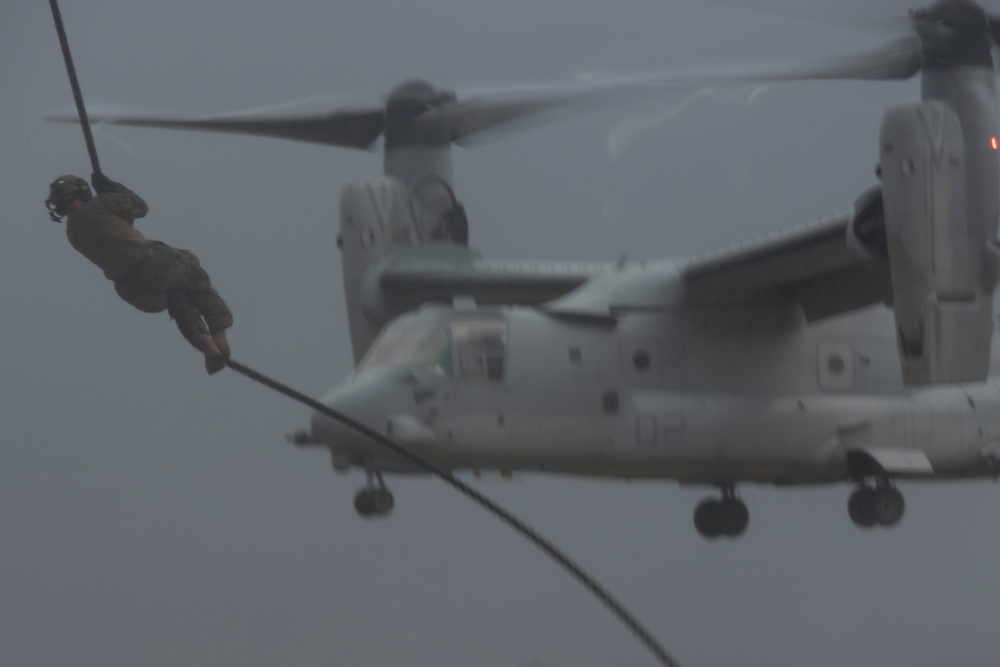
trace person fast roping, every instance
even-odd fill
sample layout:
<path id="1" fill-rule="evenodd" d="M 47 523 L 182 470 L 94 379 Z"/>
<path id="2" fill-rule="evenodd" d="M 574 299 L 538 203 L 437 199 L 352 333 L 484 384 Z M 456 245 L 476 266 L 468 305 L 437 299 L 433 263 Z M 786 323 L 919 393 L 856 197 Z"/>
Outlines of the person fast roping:
<path id="1" fill-rule="evenodd" d="M 225 331 L 234 323 L 231 312 L 211 284 L 209 277 L 194 254 L 145 237 L 133 225 L 135 219 L 145 216 L 148 211 L 147 203 L 134 192 L 98 172 L 91 176 L 96 197 L 85 179 L 74 175 L 61 176 L 52 182 L 46 204 L 52 220 L 59 222 L 65 217 L 67 236 L 71 246 L 100 268 L 123 300 L 142 311 L 152 313 L 168 310 L 185 339 L 205 355 L 206 370 L 211 374 L 223 369 L 230 350 Z"/>

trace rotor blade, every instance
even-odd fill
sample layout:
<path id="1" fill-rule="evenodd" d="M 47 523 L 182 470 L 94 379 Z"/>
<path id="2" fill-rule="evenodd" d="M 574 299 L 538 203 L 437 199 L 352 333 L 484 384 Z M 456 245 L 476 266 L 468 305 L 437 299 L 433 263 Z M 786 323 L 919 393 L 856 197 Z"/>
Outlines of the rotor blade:
<path id="1" fill-rule="evenodd" d="M 248 134 L 360 149 L 368 148 L 383 131 L 385 123 L 384 109 L 379 108 L 353 110 L 340 110 L 325 114 L 294 116 L 273 116 L 248 113 L 193 117 L 189 118 L 122 116 L 92 116 L 91 120 L 95 122 L 134 126 L 195 130 Z M 48 119 L 64 122 L 76 122 L 77 118 L 60 115 Z"/>
<path id="2" fill-rule="evenodd" d="M 866 53 L 834 59 L 814 65 L 797 68 L 793 67 L 790 71 L 773 75 L 770 79 L 826 79 L 855 80 L 907 80 L 919 71 L 921 64 L 921 43 L 917 36 L 909 36 L 890 41 L 883 46 Z"/>
<path id="3" fill-rule="evenodd" d="M 909 78 L 919 71 L 921 64 L 921 43 L 917 36 L 908 36 L 890 41 L 880 47 L 859 54 L 799 65 L 793 63 L 732 65 L 723 67 L 711 67 L 619 77 L 615 79 L 620 87 L 648 87 L 675 86 L 682 83 L 689 85 L 699 82 L 703 85 L 810 79 L 826 80 L 902 80 Z"/>
<path id="4" fill-rule="evenodd" d="M 626 99 L 641 94 L 662 94 L 664 88 L 634 87 L 612 83 L 605 85 L 578 84 L 556 87 L 518 94 L 478 96 L 427 111 L 414 120 L 414 128 L 422 133 L 428 133 L 445 128 L 452 141 L 466 147 L 495 136 L 500 133 L 521 129 L 528 125 L 548 120 L 547 116 L 559 111 L 583 114 L 607 103 L 623 103 Z"/>
<path id="5" fill-rule="evenodd" d="M 453 142 L 462 145 L 476 134 L 498 128 L 503 125 L 512 125 L 517 121 L 524 121 L 531 117 L 570 104 L 567 100 L 555 99 L 492 100 L 487 98 L 475 98 L 465 101 L 461 101 L 443 108 L 432 110 L 423 114 L 415 120 L 414 124 L 416 129 L 445 126 L 449 128 L 448 132 Z"/>
<path id="6" fill-rule="evenodd" d="M 629 92 L 664 90 L 689 90 L 711 85 L 716 86 L 762 82 L 805 80 L 901 80 L 909 78 L 918 72 L 921 66 L 921 46 L 918 36 L 910 36 L 890 41 L 882 46 L 863 53 L 800 65 L 793 63 L 750 63 L 722 66 L 710 66 L 622 75 L 607 76 L 595 81 L 594 85 L 609 91 Z"/>
<path id="7" fill-rule="evenodd" d="M 706 86 L 724 86 L 759 82 L 805 80 L 903 80 L 912 77 L 921 68 L 921 46 L 918 36 L 910 36 L 893 40 L 880 47 L 864 53 L 801 65 L 793 63 L 748 63 L 724 66 L 710 66 L 641 73 L 606 76 L 556 94 L 531 96 L 499 101 L 475 98 L 426 113 L 418 119 L 423 122 L 446 122 L 451 124 L 456 143 L 477 133 L 559 109 L 621 102 L 664 93 L 687 93 Z"/>

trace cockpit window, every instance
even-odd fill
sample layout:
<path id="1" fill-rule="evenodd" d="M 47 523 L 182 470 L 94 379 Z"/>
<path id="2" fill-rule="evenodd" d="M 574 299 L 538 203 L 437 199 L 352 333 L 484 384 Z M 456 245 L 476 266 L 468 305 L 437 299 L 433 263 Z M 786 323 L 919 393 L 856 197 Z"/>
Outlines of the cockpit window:
<path id="1" fill-rule="evenodd" d="M 501 382 L 504 375 L 507 334 L 506 324 L 502 318 L 470 317 L 462 316 L 449 321 L 421 322 L 391 326 L 384 331 L 360 364 L 361 369 L 384 366 L 422 368 L 431 373 L 444 377 L 452 377 L 456 360 L 459 378 L 470 380 Z"/>
<path id="2" fill-rule="evenodd" d="M 452 321 L 451 326 L 452 334 L 457 353 L 459 373 L 462 378 L 478 380 L 501 381 L 504 373 L 507 332 L 505 322 L 501 319 L 470 319 Z"/>
<path id="3" fill-rule="evenodd" d="M 382 366 L 405 367 L 421 367 L 435 375 L 448 376 L 452 375 L 452 351 L 447 330 L 441 323 L 428 323 L 424 322 L 402 327 L 392 327 L 383 332 L 360 365 L 361 369 Z"/>

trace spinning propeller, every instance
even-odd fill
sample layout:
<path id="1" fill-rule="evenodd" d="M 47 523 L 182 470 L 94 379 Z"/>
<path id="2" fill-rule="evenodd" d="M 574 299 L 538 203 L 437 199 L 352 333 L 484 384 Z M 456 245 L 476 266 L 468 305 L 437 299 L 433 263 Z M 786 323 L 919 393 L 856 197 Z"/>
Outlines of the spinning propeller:
<path id="1" fill-rule="evenodd" d="M 191 117 L 91 115 L 91 121 L 111 124 L 238 133 L 272 137 L 357 149 L 369 149 L 379 136 L 384 136 L 388 145 L 458 144 L 465 145 L 489 131 L 505 128 L 559 108 L 576 107 L 617 98 L 630 92 L 626 86 L 576 84 L 522 89 L 476 96 L 460 101 L 452 91 L 436 89 L 423 80 L 410 80 L 395 87 L 387 97 L 384 105 L 365 108 L 340 108 L 329 112 L 292 115 L 274 115 L 268 112 L 250 111 Z M 75 115 L 60 114 L 48 118 L 60 122 L 79 122 Z"/>
<path id="2" fill-rule="evenodd" d="M 794 79 L 907 80 L 923 68 L 962 65 L 992 66 L 990 49 L 1000 41 L 1000 16 L 987 14 L 980 6 L 971 0 L 940 0 L 924 9 L 910 10 L 909 15 L 910 26 L 914 34 L 893 40 L 874 50 L 861 54 L 763 75 L 758 78 L 769 80 Z"/>
<path id="3" fill-rule="evenodd" d="M 811 79 L 897 80 L 910 78 L 923 67 L 960 64 L 988 65 L 992 45 L 1000 41 L 1000 16 L 989 15 L 972 0 L 940 0 L 927 8 L 910 11 L 909 18 L 915 34 L 894 40 L 868 53 L 798 67 L 793 65 L 780 70 L 752 68 L 686 72 L 670 72 L 649 76 L 612 78 L 596 83 L 514 89 L 459 100 L 453 91 L 437 89 L 422 80 L 408 80 L 392 90 L 383 105 L 364 108 L 341 108 L 326 112 L 282 115 L 257 110 L 191 117 L 94 115 L 92 121 L 123 125 L 212 131 L 258 135 L 357 149 L 369 149 L 379 136 L 384 136 L 387 146 L 460 144 L 467 145 L 488 132 L 507 128 L 557 109 L 573 110 L 597 103 L 620 103 L 637 94 L 661 93 L 678 87 L 689 88 L 710 83 Z M 64 122 L 78 122 L 76 115 L 55 115 L 49 119 Z"/>

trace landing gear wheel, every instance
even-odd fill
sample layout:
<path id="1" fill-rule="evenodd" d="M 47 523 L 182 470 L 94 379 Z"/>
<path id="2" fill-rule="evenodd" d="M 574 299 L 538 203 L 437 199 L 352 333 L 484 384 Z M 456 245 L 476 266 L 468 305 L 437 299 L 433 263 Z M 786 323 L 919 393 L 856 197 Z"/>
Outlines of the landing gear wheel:
<path id="1" fill-rule="evenodd" d="M 696 508 L 694 515 L 694 521 L 697 531 L 704 537 L 710 539 L 717 538 L 723 534 L 724 523 L 723 518 L 723 504 L 720 500 L 713 498 L 707 498 L 700 503 Z"/>
<path id="2" fill-rule="evenodd" d="M 355 494 L 354 506 L 358 514 L 364 518 L 381 517 L 390 513 L 394 505 L 394 496 L 386 487 L 380 470 L 366 470 L 367 484 Z"/>
<path id="3" fill-rule="evenodd" d="M 737 496 L 735 484 L 722 485 L 722 499 L 712 497 L 704 499 L 696 508 L 694 515 L 694 523 L 699 534 L 708 539 L 714 539 L 723 536 L 730 538 L 740 537 L 746 530 L 749 523 L 749 512 L 745 503 Z"/>
<path id="4" fill-rule="evenodd" d="M 900 521 L 905 509 L 905 502 L 902 494 L 886 481 L 875 488 L 864 486 L 859 488 L 851 494 L 848 505 L 849 516 L 854 523 L 860 527 L 867 528 L 877 525 L 886 527 L 894 525 Z"/>
<path id="5" fill-rule="evenodd" d="M 848 513 L 853 523 L 858 526 L 864 528 L 869 528 L 873 526 L 877 523 L 875 512 L 875 497 L 876 491 L 870 487 L 862 486 L 853 492 L 849 498 L 848 507 Z"/>
<path id="6" fill-rule="evenodd" d="M 745 503 L 740 500 L 734 499 L 723 501 L 722 506 L 722 512 L 721 531 L 724 536 L 732 538 L 738 537 L 746 531 L 749 521 L 749 512 Z"/>
<path id="7" fill-rule="evenodd" d="M 385 516 L 393 509 L 394 503 L 394 496 L 387 488 L 378 488 L 371 492 L 373 514 L 379 516 Z"/>
<path id="8" fill-rule="evenodd" d="M 905 502 L 903 496 L 896 488 L 887 486 L 877 489 L 874 493 L 873 513 L 876 521 L 880 526 L 891 526 L 896 524 L 901 519 L 905 509 Z"/>
<path id="9" fill-rule="evenodd" d="M 707 498 L 700 503 L 696 508 L 694 516 L 694 521 L 697 531 L 704 537 L 710 539 L 717 538 L 722 535 L 723 528 L 722 513 L 722 502 L 714 498 Z"/>
<path id="10" fill-rule="evenodd" d="M 375 512 L 375 503 L 372 492 L 365 488 L 362 488 L 356 494 L 354 500 L 354 507 L 359 516 L 367 518 L 372 516 Z"/>

